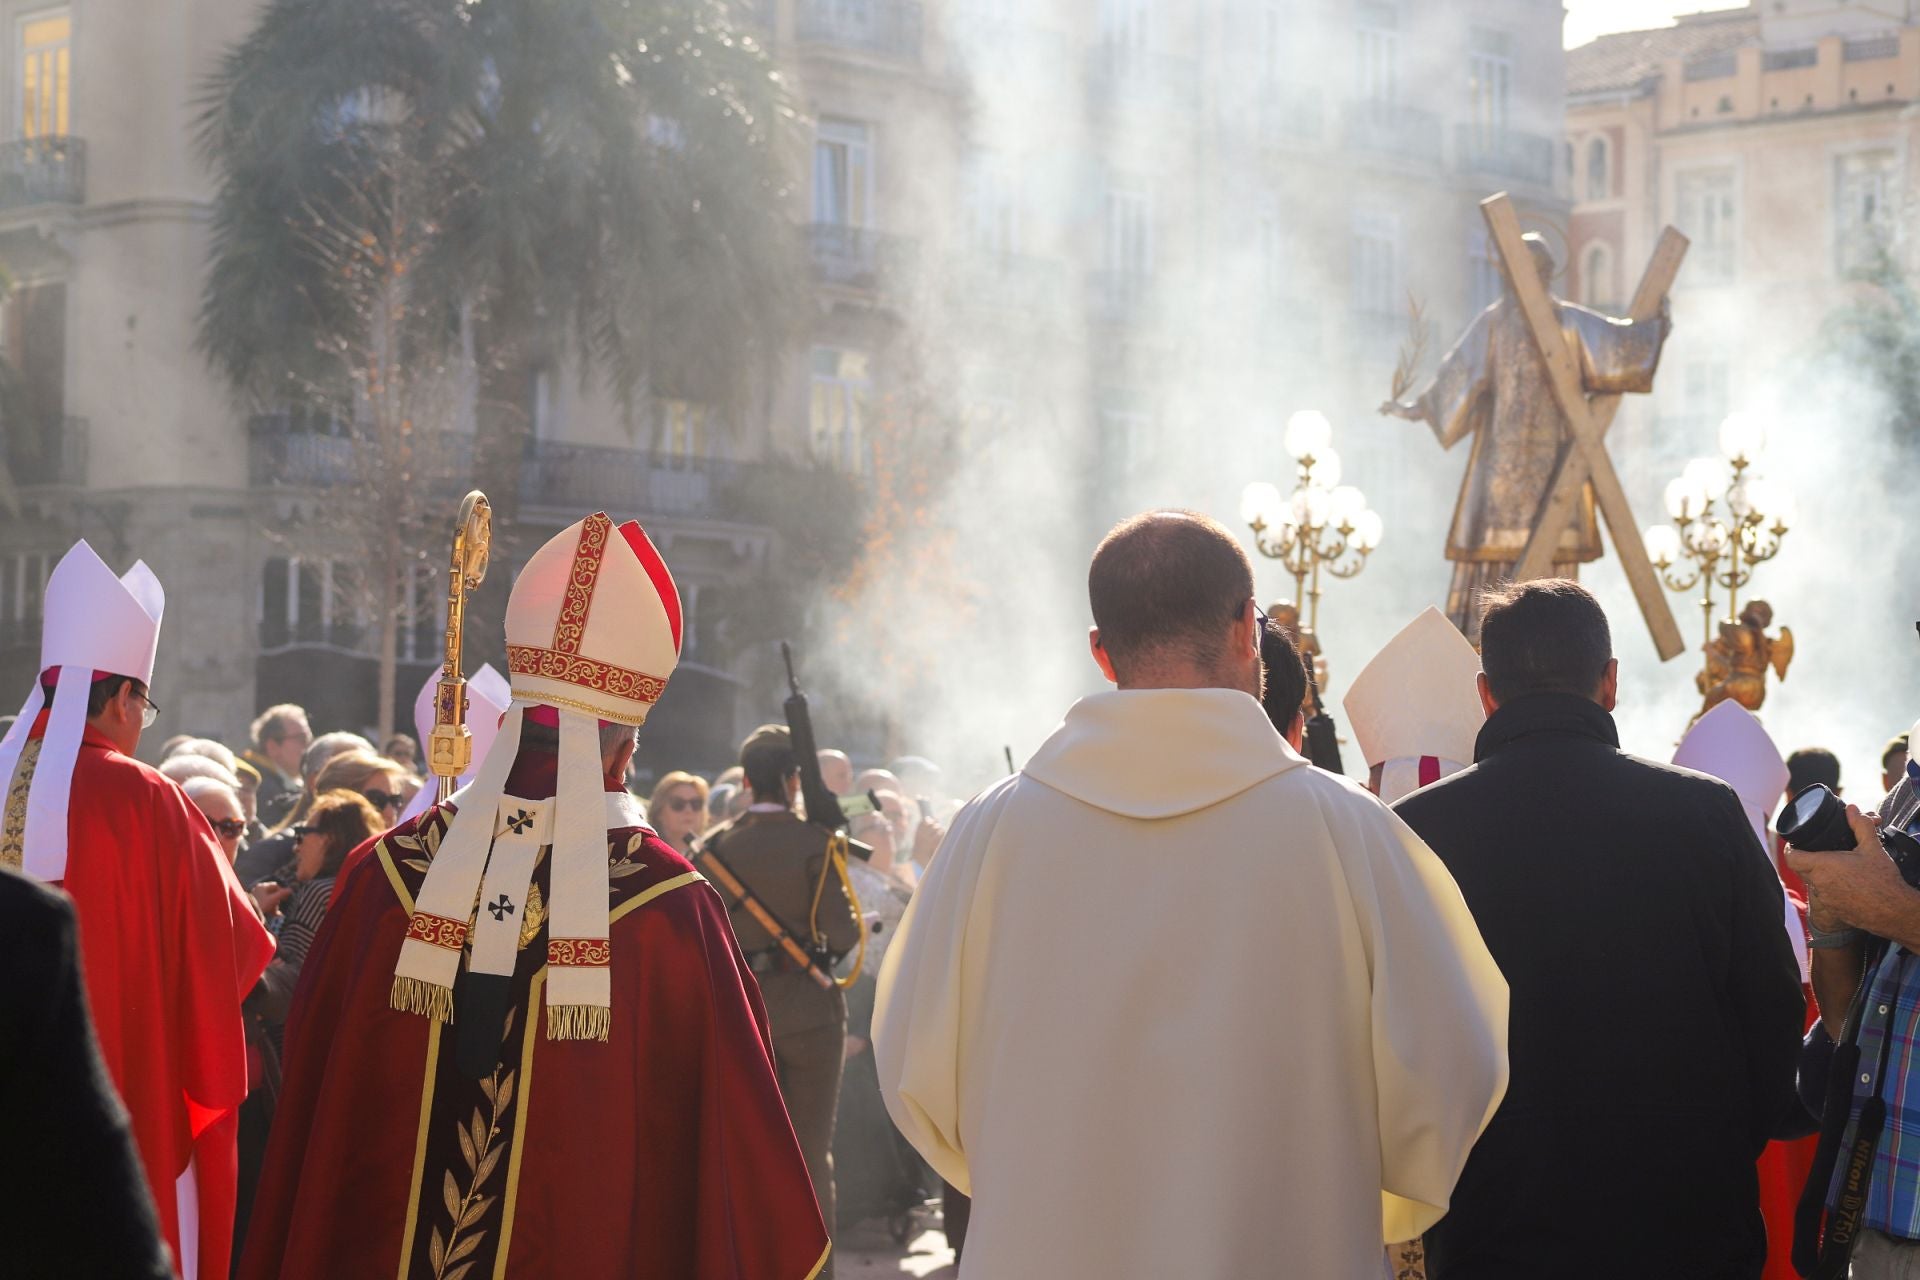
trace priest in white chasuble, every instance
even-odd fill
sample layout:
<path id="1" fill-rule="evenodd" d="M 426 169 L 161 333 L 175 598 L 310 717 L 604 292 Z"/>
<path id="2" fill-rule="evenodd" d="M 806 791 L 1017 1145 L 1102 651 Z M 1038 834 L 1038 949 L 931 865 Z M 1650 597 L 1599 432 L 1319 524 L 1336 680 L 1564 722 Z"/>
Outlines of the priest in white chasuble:
<path id="1" fill-rule="evenodd" d="M 1507 991 L 1450 876 L 1417 837 L 1359 785 L 1312 768 L 1281 739 L 1260 707 L 1259 616 L 1247 557 L 1224 527 L 1201 515 L 1161 510 L 1122 523 L 1100 545 L 1090 571 L 1093 657 L 1118 688 L 1079 701 L 1022 772 L 975 799 L 955 820 L 904 920 L 881 974 L 874 1037 L 881 1087 L 897 1124 L 944 1179 L 973 1197 L 966 1272 L 991 1277 L 1377 1277 L 1384 1243 L 1415 1237 L 1443 1214 L 1466 1155 L 1505 1091 Z"/>

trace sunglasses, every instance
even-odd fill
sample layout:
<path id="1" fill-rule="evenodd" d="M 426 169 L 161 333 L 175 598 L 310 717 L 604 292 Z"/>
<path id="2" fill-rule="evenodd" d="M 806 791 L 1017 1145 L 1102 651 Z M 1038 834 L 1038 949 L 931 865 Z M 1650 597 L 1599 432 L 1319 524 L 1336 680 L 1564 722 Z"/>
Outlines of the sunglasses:
<path id="1" fill-rule="evenodd" d="M 297 840 L 316 833 L 319 829 L 313 825 L 302 823 L 293 825 L 289 830 L 290 834 Z"/>
<path id="2" fill-rule="evenodd" d="M 702 801 L 696 797 L 679 797 L 664 801 L 662 807 L 670 810 L 684 812 L 694 812 L 704 807 Z"/>
<path id="3" fill-rule="evenodd" d="M 244 821 L 237 819 L 212 820 L 211 825 L 218 834 L 227 838 L 236 838 L 245 832 L 247 825 Z"/>
<path id="4" fill-rule="evenodd" d="M 404 797 L 376 790 L 361 792 L 366 800 L 376 808 L 384 810 L 402 807 L 405 802 Z"/>

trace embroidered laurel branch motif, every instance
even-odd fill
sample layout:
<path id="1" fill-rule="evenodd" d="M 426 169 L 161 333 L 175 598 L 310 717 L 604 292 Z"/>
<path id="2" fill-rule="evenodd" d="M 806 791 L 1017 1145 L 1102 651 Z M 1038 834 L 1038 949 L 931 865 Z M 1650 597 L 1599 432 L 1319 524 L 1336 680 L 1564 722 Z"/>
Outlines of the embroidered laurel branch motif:
<path id="1" fill-rule="evenodd" d="M 546 918 L 545 901 L 538 883 L 529 885 L 528 895 L 524 907 L 524 917 L 522 921 L 517 943 L 517 950 L 524 950 L 534 940 Z"/>
<path id="2" fill-rule="evenodd" d="M 451 1228 L 444 1237 L 440 1225 L 433 1228 L 429 1242 L 429 1257 L 435 1280 L 462 1280 L 475 1265 L 473 1257 L 490 1233 L 477 1227 L 499 1199 L 498 1193 L 488 1191 L 489 1181 L 499 1169 L 507 1148 L 501 1129 L 514 1100 L 515 1074 L 501 1065 L 478 1083 L 487 1105 L 474 1111 L 469 1124 L 457 1127 L 457 1135 L 468 1178 L 464 1191 L 451 1168 L 444 1173 L 442 1193 Z M 502 1038 L 510 1038 L 515 1011 L 509 1011 Z"/>
<path id="3" fill-rule="evenodd" d="M 23 864 L 24 837 L 30 788 L 44 739 L 32 739 L 23 745 L 6 799 L 4 818 L 0 823 L 0 864 L 17 869 Z"/>

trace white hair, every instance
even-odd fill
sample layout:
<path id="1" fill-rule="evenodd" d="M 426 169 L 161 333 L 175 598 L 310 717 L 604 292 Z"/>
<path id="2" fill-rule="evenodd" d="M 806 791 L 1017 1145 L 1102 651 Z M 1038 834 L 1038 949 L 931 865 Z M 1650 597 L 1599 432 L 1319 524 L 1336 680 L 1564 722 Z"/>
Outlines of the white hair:
<path id="1" fill-rule="evenodd" d="M 205 738 L 189 738 L 173 747 L 168 759 L 183 755 L 198 755 L 213 760 L 231 773 L 235 772 L 236 756 L 230 749 L 220 742 Z"/>
<path id="2" fill-rule="evenodd" d="M 164 776 L 184 787 L 188 781 L 196 779 L 209 779 L 217 782 L 238 794 L 239 782 L 237 775 L 214 760 L 204 755 L 182 753 L 170 757 L 160 765 L 158 771 Z"/>
<path id="3" fill-rule="evenodd" d="M 186 796 L 198 806 L 201 797 L 223 794 L 232 801 L 236 808 L 244 813 L 239 797 L 235 789 L 223 781 L 210 775 L 196 775 L 185 779 L 181 785 Z"/>

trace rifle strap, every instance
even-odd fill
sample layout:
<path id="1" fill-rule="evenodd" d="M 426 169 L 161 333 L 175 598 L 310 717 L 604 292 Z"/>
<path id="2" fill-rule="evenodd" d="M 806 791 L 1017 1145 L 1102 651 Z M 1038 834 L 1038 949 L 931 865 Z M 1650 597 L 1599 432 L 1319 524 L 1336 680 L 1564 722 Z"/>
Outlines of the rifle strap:
<path id="1" fill-rule="evenodd" d="M 812 939 L 819 946 L 823 941 L 818 922 L 818 915 L 830 868 L 838 874 L 856 920 L 860 921 L 856 960 L 846 978 L 834 980 L 843 990 L 851 987 L 863 971 L 867 940 L 867 932 L 860 902 L 846 866 L 850 843 L 845 831 L 835 831 L 830 837 L 825 857 L 812 899 L 809 922 Z"/>
<path id="2" fill-rule="evenodd" d="M 732 871 L 711 847 L 701 845 L 695 849 L 693 860 L 730 901 L 730 905 L 744 909 L 771 936 L 787 957 L 801 968 L 821 989 L 832 990 L 838 985 L 832 974 L 822 969 L 809 951 L 798 942 L 793 933 Z"/>

